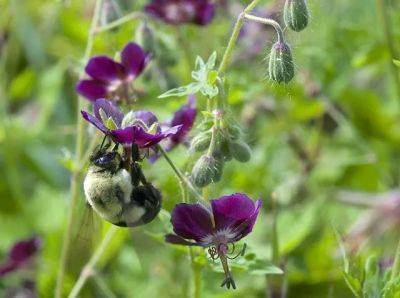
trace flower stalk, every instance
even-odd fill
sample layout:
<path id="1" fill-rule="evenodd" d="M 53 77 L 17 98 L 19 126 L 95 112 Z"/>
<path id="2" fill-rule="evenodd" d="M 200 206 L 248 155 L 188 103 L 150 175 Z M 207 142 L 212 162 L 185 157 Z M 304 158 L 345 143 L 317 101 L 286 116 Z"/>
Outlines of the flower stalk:
<path id="1" fill-rule="evenodd" d="M 238 38 L 239 36 L 240 31 L 244 23 L 245 19 L 245 15 L 250 12 L 255 8 L 259 1 L 260 0 L 253 0 L 243 11 L 243 12 L 239 14 L 229 41 L 219 68 L 218 71 L 220 75 L 224 74 L 228 67 Z"/>
<path id="2" fill-rule="evenodd" d="M 400 100 L 400 73 L 395 65 L 394 66 L 393 60 L 398 58 L 396 55 L 396 51 L 394 42 L 394 38 L 391 26 L 391 19 L 390 14 L 388 10 L 388 1 L 384 0 L 376 0 L 377 8 L 381 15 L 382 23 L 383 30 L 385 35 L 385 39 L 389 53 L 389 62 L 392 75 L 396 90 L 399 102 Z"/>
<path id="3" fill-rule="evenodd" d="M 185 184 L 192 193 L 198 200 L 198 201 L 206 207 L 209 208 L 208 206 L 209 204 L 195 188 L 186 176 L 178 169 L 174 163 L 170 158 L 166 152 L 161 146 L 157 145 L 157 147 L 161 154 L 167 162 L 171 167 L 180 181 L 181 183 Z"/>
<path id="4" fill-rule="evenodd" d="M 70 190 L 71 196 L 71 200 L 68 215 L 68 221 L 66 230 L 64 235 L 59 268 L 56 284 L 55 295 L 56 298 L 61 297 L 66 265 L 71 244 L 73 219 L 75 207 L 80 196 L 81 172 L 81 168 L 75 167 L 72 174 Z M 86 106 L 86 102 L 82 100 L 78 100 L 77 109 L 76 145 L 75 150 L 75 165 L 80 164 L 84 149 L 84 121 L 80 114 L 81 109 Z M 89 30 L 87 42 L 83 60 L 88 62 L 93 47 L 95 32 L 95 28 L 97 27 L 100 17 L 103 0 L 96 0 L 91 25 Z M 83 79 L 84 71 L 82 70 L 79 77 Z"/>
<path id="5" fill-rule="evenodd" d="M 101 243 L 99 247 L 96 251 L 92 256 L 87 264 L 83 268 L 78 279 L 70 293 L 68 298 L 73 298 L 78 297 L 79 294 L 89 277 L 93 276 L 94 268 L 98 262 L 113 238 L 117 231 L 119 227 L 112 225 L 107 232 Z"/>
<path id="6" fill-rule="evenodd" d="M 390 280 L 393 281 L 397 278 L 400 272 L 400 240 L 399 242 L 396 250 L 395 257 L 392 269 L 391 274 Z"/>

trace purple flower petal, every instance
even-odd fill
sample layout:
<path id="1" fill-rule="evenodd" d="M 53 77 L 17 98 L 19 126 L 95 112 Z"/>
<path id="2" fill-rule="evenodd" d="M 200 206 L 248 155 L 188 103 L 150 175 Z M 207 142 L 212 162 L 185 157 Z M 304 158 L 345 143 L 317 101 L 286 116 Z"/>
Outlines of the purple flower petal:
<path id="1" fill-rule="evenodd" d="M 99 98 L 103 98 L 106 97 L 107 93 L 107 87 L 102 82 L 95 80 L 82 80 L 77 84 L 76 89 L 77 93 L 85 97 L 91 101 L 94 101 Z"/>
<path id="2" fill-rule="evenodd" d="M 180 109 L 175 112 L 170 124 L 171 126 L 182 125 L 177 134 L 170 137 L 172 143 L 171 146 L 181 143 L 185 141 L 189 132 L 193 125 L 197 114 L 197 110 L 195 106 L 195 96 L 190 96 L 187 104 L 182 106 Z"/>
<path id="3" fill-rule="evenodd" d="M 91 123 L 104 133 L 108 135 L 110 132 L 110 131 L 103 123 L 103 122 L 96 117 L 90 114 L 85 111 L 81 111 L 81 113 L 84 119 L 89 122 Z"/>
<path id="4" fill-rule="evenodd" d="M 23 266 L 37 253 L 41 246 L 41 239 L 38 237 L 33 237 L 19 242 L 18 242 L 12 247 L 9 253 L 8 260 L 6 263 L 0 266 L 0 276 L 10 273 L 18 269 Z"/>
<path id="5" fill-rule="evenodd" d="M 126 75 L 123 66 L 110 58 L 106 56 L 96 56 L 91 58 L 85 68 L 86 73 L 94 79 L 105 83 L 108 85 L 112 85 L 116 82 L 121 81 Z"/>
<path id="6" fill-rule="evenodd" d="M 173 234 L 168 234 L 166 235 L 165 236 L 165 241 L 172 244 L 184 245 L 191 246 L 197 246 L 200 244 L 188 241 L 181 237 L 177 235 Z"/>
<path id="7" fill-rule="evenodd" d="M 37 252 L 41 245 L 41 239 L 38 237 L 33 237 L 19 242 L 18 242 L 13 246 L 9 253 L 9 258 L 17 262 L 21 262 L 25 261 L 31 257 Z"/>
<path id="8" fill-rule="evenodd" d="M 197 14 L 194 22 L 199 25 L 203 25 L 202 26 L 206 25 L 211 22 L 213 18 L 215 13 L 215 9 L 213 4 L 208 2 L 205 2 L 207 3 L 203 3 L 199 8 L 197 8 L 198 13 Z"/>
<path id="9" fill-rule="evenodd" d="M 176 134 L 180 127 L 180 126 L 173 127 L 163 132 L 159 132 L 155 134 L 151 134 L 146 132 L 142 127 L 136 126 L 131 126 L 121 129 L 113 130 L 111 133 L 115 141 L 119 143 L 128 144 L 135 143 L 141 148 L 147 148 L 153 146 L 157 144 L 162 140 L 170 136 L 171 135 Z"/>
<path id="10" fill-rule="evenodd" d="M 111 117 L 117 126 L 118 127 L 120 127 L 124 115 L 115 104 L 111 101 L 110 101 L 103 98 L 96 100 L 93 106 L 94 115 L 95 115 L 97 119 L 102 120 L 100 113 L 100 109 L 103 110 L 107 117 Z"/>
<path id="11" fill-rule="evenodd" d="M 152 112 L 144 110 L 140 110 L 133 113 L 135 119 L 139 119 L 145 123 L 147 127 L 149 127 L 155 123 L 159 122 L 158 121 L 157 117 Z"/>
<path id="12" fill-rule="evenodd" d="M 148 63 L 150 59 L 150 55 L 145 53 L 139 45 L 135 43 L 128 43 L 125 47 L 121 53 L 121 62 L 124 67 L 126 72 L 130 77 L 130 79 L 136 78 L 143 70 Z"/>
<path id="13" fill-rule="evenodd" d="M 202 239 L 213 232 L 213 227 L 210 212 L 206 208 L 199 204 L 188 204 L 182 203 L 175 206 L 174 210 L 172 211 L 171 220 L 173 227 L 174 232 L 178 235 L 186 239 L 192 239 L 200 243 Z"/>
<path id="14" fill-rule="evenodd" d="M 156 18 L 160 19 L 169 24 L 176 25 L 187 23 L 192 23 L 200 25 L 205 25 L 209 23 L 212 19 L 214 15 L 214 5 L 211 1 L 207 0 L 153 0 L 145 7 L 145 11 L 149 14 Z"/>
<path id="15" fill-rule="evenodd" d="M 261 206 L 261 200 L 259 200 L 255 203 L 248 197 L 244 194 L 237 193 L 228 196 L 224 196 L 211 202 L 213 212 L 216 226 L 216 230 L 233 229 L 237 235 L 236 234 L 235 240 L 239 239 L 251 232 L 258 215 L 259 209 Z"/>

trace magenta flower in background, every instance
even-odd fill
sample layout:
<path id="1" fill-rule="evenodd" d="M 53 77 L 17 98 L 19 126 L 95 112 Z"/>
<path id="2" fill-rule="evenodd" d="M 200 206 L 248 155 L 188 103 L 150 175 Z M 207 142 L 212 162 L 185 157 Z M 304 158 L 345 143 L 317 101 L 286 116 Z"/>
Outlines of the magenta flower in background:
<path id="1" fill-rule="evenodd" d="M 81 111 L 83 118 L 95 126 L 106 135 L 110 137 L 114 142 L 124 144 L 130 144 L 135 143 L 140 148 L 148 148 L 154 146 L 164 139 L 177 134 L 182 125 L 171 127 L 164 130 L 161 129 L 156 116 L 149 111 L 132 111 L 125 115 L 122 113 L 114 103 L 105 99 L 97 99 L 93 105 L 94 116 L 86 111 Z"/>
<path id="2" fill-rule="evenodd" d="M 31 238 L 24 240 L 18 242 L 13 245 L 9 252 L 7 261 L 0 266 L 0 277 L 13 272 L 25 266 L 32 258 L 37 253 L 41 246 L 41 239 L 38 237 L 31 237 Z"/>
<path id="3" fill-rule="evenodd" d="M 196 104 L 196 100 L 194 96 L 190 95 L 187 103 L 179 108 L 174 114 L 171 120 L 167 121 L 164 126 L 169 128 L 177 126 L 181 126 L 176 134 L 172 135 L 167 139 L 165 141 L 162 145 L 166 151 L 170 151 L 175 147 L 180 144 L 186 144 L 188 139 L 188 135 L 190 131 L 194 124 L 197 114 Z"/>
<path id="4" fill-rule="evenodd" d="M 230 256 L 235 252 L 235 243 L 247 235 L 251 232 L 256 221 L 262 203 L 260 199 L 254 202 L 245 194 L 237 193 L 231 195 L 225 196 L 211 201 L 211 211 L 199 203 L 195 204 L 188 204 L 182 203 L 177 205 L 172 212 L 171 220 L 175 234 L 170 234 L 166 235 L 166 241 L 173 244 L 179 244 L 183 245 L 209 247 L 208 251 L 212 259 L 220 259 L 224 269 L 226 278 L 221 286 L 225 286 L 236 288 L 228 267 L 227 259 L 235 258 L 244 253 L 243 251 L 234 257 Z"/>
<path id="5" fill-rule="evenodd" d="M 188 23 L 191 23 L 199 25 L 206 25 L 210 23 L 213 18 L 215 12 L 215 8 L 213 3 L 209 0 L 153 0 L 145 7 L 145 11 L 152 16 L 161 20 L 168 24 L 177 25 Z"/>
<path id="6" fill-rule="evenodd" d="M 86 73 L 89 75 L 90 79 L 86 79 L 79 81 L 76 87 L 77 92 L 91 101 L 94 101 L 99 98 L 120 99 L 130 92 L 131 88 L 130 85 L 134 79 L 140 75 L 150 60 L 150 55 L 144 52 L 140 46 L 135 43 L 128 43 L 121 52 L 121 63 L 117 62 L 106 56 L 96 56 L 91 58 L 85 68 Z"/>

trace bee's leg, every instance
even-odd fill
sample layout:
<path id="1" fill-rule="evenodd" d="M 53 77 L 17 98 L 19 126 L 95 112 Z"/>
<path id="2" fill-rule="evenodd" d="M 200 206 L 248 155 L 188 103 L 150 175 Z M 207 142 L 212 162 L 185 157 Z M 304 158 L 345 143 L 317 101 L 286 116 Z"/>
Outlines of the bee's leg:
<path id="1" fill-rule="evenodd" d="M 134 143 L 132 143 L 131 152 L 132 161 L 135 162 L 140 161 L 140 154 L 138 145 Z"/>
<path id="2" fill-rule="evenodd" d="M 132 181 L 133 185 L 138 186 L 140 182 L 144 185 L 148 183 L 143 173 L 140 164 L 137 162 L 140 161 L 140 153 L 139 148 L 136 144 L 132 143 L 131 152 L 132 162 L 131 169 L 131 173 Z"/>
<path id="3" fill-rule="evenodd" d="M 114 148 L 113 146 L 112 151 L 117 151 L 119 147 L 119 143 L 115 143 Z"/>

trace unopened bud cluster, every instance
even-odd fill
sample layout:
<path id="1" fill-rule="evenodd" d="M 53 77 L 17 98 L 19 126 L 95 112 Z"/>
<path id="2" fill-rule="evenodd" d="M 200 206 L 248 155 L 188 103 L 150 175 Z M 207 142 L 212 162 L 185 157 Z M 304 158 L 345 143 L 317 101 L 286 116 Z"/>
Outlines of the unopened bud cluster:
<path id="1" fill-rule="evenodd" d="M 192 182 L 198 187 L 204 187 L 212 183 L 218 182 L 221 178 L 223 171 L 224 164 L 233 158 L 240 162 L 248 162 L 251 156 L 251 149 L 242 139 L 242 131 L 238 124 L 230 119 L 226 120 L 221 118 L 220 125 L 212 124 L 210 128 L 206 122 L 201 125 L 205 129 L 192 139 L 190 150 L 193 152 L 202 152 L 206 151 L 197 161 L 192 170 Z"/>
<path id="2" fill-rule="evenodd" d="M 278 83 L 288 83 L 294 78 L 294 65 L 290 45 L 284 40 L 283 33 L 278 35 L 278 41 L 274 43 L 271 49 L 269 57 L 269 64 L 268 73 L 271 80 Z M 283 13 L 285 25 L 297 33 L 307 27 L 309 20 L 309 11 L 305 0 L 286 0 L 284 6 L 284 11 Z"/>

